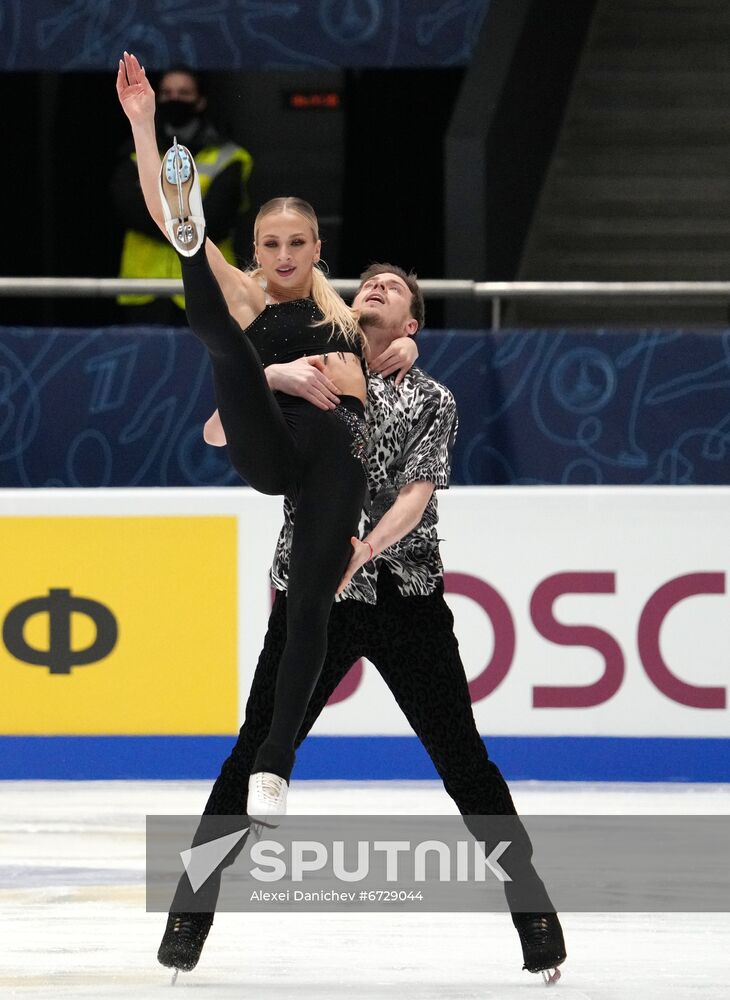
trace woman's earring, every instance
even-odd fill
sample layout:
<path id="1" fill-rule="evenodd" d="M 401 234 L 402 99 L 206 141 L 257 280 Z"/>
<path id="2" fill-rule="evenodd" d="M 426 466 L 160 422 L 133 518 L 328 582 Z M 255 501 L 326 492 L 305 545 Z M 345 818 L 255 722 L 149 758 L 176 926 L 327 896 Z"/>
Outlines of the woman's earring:
<path id="1" fill-rule="evenodd" d="M 327 263 L 320 257 L 315 263 L 315 264 L 325 275 L 329 275 L 330 272 Z"/>

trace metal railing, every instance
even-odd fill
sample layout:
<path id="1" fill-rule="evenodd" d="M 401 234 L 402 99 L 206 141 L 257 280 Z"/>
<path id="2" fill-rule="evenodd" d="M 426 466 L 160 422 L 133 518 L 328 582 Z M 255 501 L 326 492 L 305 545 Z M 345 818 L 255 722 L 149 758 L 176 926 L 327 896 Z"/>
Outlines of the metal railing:
<path id="1" fill-rule="evenodd" d="M 730 302 L 730 281 L 694 281 L 601 282 L 597 281 L 562 282 L 480 282 L 467 280 L 423 279 L 418 282 L 426 298 L 491 300 L 492 329 L 500 329 L 503 302 L 514 300 L 606 300 L 661 301 L 666 303 L 719 301 Z M 182 281 L 105 278 L 0 277 L 0 297 L 114 297 L 120 294 L 149 294 L 168 297 L 183 292 Z M 332 283 L 340 294 L 346 296 L 355 294 L 359 284 L 358 279 L 333 279 Z"/>

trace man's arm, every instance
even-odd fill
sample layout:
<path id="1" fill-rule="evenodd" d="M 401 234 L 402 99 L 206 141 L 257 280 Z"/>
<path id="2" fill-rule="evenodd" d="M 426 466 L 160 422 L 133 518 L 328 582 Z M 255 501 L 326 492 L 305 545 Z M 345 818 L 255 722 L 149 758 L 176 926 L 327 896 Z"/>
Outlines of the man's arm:
<path id="1" fill-rule="evenodd" d="M 334 382 L 325 374 L 320 356 L 302 358 L 283 365 L 272 364 L 265 369 L 265 376 L 271 389 L 307 399 L 319 408 L 325 410 L 334 409 L 339 403 L 339 390 Z M 226 445 L 226 435 L 217 409 L 204 425 L 203 437 L 207 444 L 220 447 Z"/>
<path id="2" fill-rule="evenodd" d="M 435 487 L 434 483 L 426 480 L 411 482 L 401 489 L 392 507 L 385 513 L 376 526 L 362 542 L 352 536 L 353 554 L 337 591 L 338 595 L 343 591 L 357 571 L 374 556 L 398 542 L 419 524 Z"/>
<path id="3" fill-rule="evenodd" d="M 419 524 L 435 488 L 434 483 L 427 481 L 410 482 L 400 490 L 394 503 L 364 540 L 372 546 L 374 556 L 399 541 Z"/>
<path id="4" fill-rule="evenodd" d="M 339 388 L 326 374 L 320 356 L 314 356 L 279 365 L 273 364 L 264 369 L 267 381 L 272 391 L 279 391 L 306 399 L 322 410 L 333 410 L 339 403 Z M 400 338 L 391 344 L 390 368 L 382 374 L 388 374 L 392 371 L 398 371 L 397 385 L 419 356 L 412 338 Z M 223 447 L 226 443 L 225 433 L 217 409 L 205 424 L 203 436 L 207 444 Z"/>
<path id="5" fill-rule="evenodd" d="M 448 487 L 450 471 L 450 457 L 458 424 L 454 397 L 446 388 L 434 382 L 425 391 L 423 405 L 414 410 L 417 414 L 400 457 L 403 469 L 398 478 L 402 484 L 395 502 L 364 541 L 352 538 L 353 554 L 337 593 L 342 592 L 355 572 L 371 558 L 399 541 L 419 524 L 434 489 Z"/>

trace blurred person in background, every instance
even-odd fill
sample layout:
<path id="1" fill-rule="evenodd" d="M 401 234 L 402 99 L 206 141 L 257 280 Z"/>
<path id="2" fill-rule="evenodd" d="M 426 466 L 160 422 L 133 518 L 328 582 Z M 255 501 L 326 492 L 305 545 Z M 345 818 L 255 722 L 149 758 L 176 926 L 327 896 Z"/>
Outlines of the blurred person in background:
<path id="1" fill-rule="evenodd" d="M 159 83 L 156 122 L 156 133 L 160 154 L 170 147 L 174 136 L 193 153 L 198 169 L 208 234 L 229 263 L 234 263 L 233 234 L 249 204 L 247 186 L 253 163 L 250 153 L 223 135 L 207 115 L 207 101 L 196 73 L 186 66 L 175 66 L 164 73 Z M 122 149 L 119 163 L 111 179 L 111 191 L 117 213 L 126 228 L 119 272 L 120 278 L 149 278 L 180 279 L 181 271 L 177 254 L 148 213 L 139 181 L 133 143 L 129 142 Z M 150 295 L 126 294 L 118 297 L 122 322 L 128 323 L 182 325 L 186 323 L 184 297 L 156 298 Z"/>

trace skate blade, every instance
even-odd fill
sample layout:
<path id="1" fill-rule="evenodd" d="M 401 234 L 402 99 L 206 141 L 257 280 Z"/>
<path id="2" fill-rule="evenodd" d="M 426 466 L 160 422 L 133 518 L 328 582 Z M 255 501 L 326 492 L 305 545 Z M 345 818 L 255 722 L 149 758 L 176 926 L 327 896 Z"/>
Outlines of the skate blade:
<path id="1" fill-rule="evenodd" d="M 549 987 L 557 984 L 561 977 L 560 969 L 556 967 L 552 970 L 542 970 L 541 974 L 545 985 Z"/>
<path id="2" fill-rule="evenodd" d="M 174 245 L 184 252 L 199 239 L 198 227 L 190 220 L 191 213 L 188 195 L 192 187 L 193 169 L 186 150 L 178 146 L 176 140 L 165 158 L 164 169 L 161 176 L 161 186 L 172 218 L 178 220 L 167 227 Z"/>
<path id="3" fill-rule="evenodd" d="M 176 967 L 173 971 L 170 985 L 175 987 L 179 972 L 180 971 Z"/>
<path id="4" fill-rule="evenodd" d="M 251 846 L 255 843 L 275 834 L 277 826 L 252 820 L 250 825 L 249 834 L 249 843 Z"/>
<path id="5" fill-rule="evenodd" d="M 192 174 L 192 169 L 189 157 L 186 149 L 180 147 L 175 139 L 172 146 L 166 155 L 165 164 L 165 175 L 168 182 L 171 186 L 179 187 L 183 183 L 189 181 Z"/>

